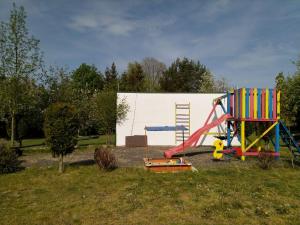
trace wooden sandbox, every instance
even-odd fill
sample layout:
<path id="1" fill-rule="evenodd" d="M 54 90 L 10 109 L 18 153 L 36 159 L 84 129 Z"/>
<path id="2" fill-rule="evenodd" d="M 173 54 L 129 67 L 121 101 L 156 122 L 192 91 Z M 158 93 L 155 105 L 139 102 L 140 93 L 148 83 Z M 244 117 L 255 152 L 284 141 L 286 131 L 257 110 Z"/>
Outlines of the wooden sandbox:
<path id="1" fill-rule="evenodd" d="M 165 158 L 154 158 L 156 159 L 150 158 L 144 158 L 144 161 L 145 169 L 151 171 L 159 173 L 168 172 L 172 172 L 189 171 L 193 171 L 194 169 L 189 161 L 186 160 L 181 158 L 173 158 L 169 159 Z"/>

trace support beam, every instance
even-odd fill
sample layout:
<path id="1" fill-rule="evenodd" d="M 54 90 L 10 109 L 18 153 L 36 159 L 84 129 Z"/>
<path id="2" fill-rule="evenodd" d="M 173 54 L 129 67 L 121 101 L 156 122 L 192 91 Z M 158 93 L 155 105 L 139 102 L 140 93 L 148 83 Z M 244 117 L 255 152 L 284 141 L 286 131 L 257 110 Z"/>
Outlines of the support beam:
<path id="1" fill-rule="evenodd" d="M 280 119 L 280 91 L 278 91 L 277 96 L 277 119 Z"/>
<path id="2" fill-rule="evenodd" d="M 262 133 L 264 134 L 262 134 L 248 146 L 245 150 L 246 151 L 247 151 L 252 147 L 263 137 L 271 130 L 279 123 L 277 122 L 276 122 L 270 126 L 267 130 Z"/>
<path id="3" fill-rule="evenodd" d="M 280 148 L 280 130 L 279 123 L 277 123 L 275 127 L 275 152 L 278 152 L 279 154 Z"/>

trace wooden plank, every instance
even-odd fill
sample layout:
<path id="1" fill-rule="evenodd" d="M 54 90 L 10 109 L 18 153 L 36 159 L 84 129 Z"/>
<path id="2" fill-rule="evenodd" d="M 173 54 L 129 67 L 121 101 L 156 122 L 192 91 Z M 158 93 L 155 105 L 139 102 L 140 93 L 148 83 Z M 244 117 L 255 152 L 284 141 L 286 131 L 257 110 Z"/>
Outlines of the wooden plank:
<path id="1" fill-rule="evenodd" d="M 249 106 L 250 114 L 249 118 L 252 119 L 254 118 L 254 112 L 253 114 L 254 110 L 254 99 L 253 92 L 253 88 L 251 88 L 250 91 L 250 101 Z"/>

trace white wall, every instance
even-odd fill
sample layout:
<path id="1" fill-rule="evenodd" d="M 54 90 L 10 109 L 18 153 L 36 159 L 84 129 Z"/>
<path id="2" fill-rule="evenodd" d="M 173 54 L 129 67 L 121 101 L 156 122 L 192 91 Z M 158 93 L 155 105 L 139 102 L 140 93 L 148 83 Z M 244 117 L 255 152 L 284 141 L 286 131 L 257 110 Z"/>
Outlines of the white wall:
<path id="1" fill-rule="evenodd" d="M 191 134 L 199 128 L 203 126 L 213 106 L 213 99 L 223 95 L 224 94 L 199 94 L 165 93 L 167 94 L 159 93 L 118 93 L 118 103 L 121 99 L 125 99 L 130 108 L 125 121 L 121 124 L 117 124 L 116 131 L 116 145 L 121 146 L 125 145 L 125 136 L 136 135 L 142 135 L 145 133 L 144 128 L 146 126 L 175 126 L 175 103 L 179 103 L 183 104 L 190 103 L 191 115 L 190 114 L 191 130 Z M 154 131 L 152 132 L 147 132 L 148 140 L 148 145 L 175 145 L 175 131 Z M 200 139 L 202 145 L 211 145 L 215 139 L 212 135 L 208 135 Z M 220 106 L 217 106 L 216 112 L 214 113 L 213 118 L 217 118 L 224 114 Z M 210 132 L 216 132 L 219 130 L 225 129 L 225 122 L 221 126 L 211 129 Z M 226 108 L 226 103 L 224 99 L 224 105 Z"/>

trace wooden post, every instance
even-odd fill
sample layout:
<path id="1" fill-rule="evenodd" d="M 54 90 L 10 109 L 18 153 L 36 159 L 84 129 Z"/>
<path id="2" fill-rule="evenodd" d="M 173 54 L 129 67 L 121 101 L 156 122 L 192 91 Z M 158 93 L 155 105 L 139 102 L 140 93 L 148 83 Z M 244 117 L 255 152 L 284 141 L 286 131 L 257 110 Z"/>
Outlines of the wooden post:
<path id="1" fill-rule="evenodd" d="M 245 88 L 242 88 L 241 93 L 241 107 L 242 111 L 241 114 L 242 112 L 241 119 L 242 117 L 241 124 L 241 148 L 243 156 L 242 154 L 241 159 L 243 162 L 245 159 L 244 153 L 245 151 L 245 119 L 244 121 L 245 117 Z"/>

